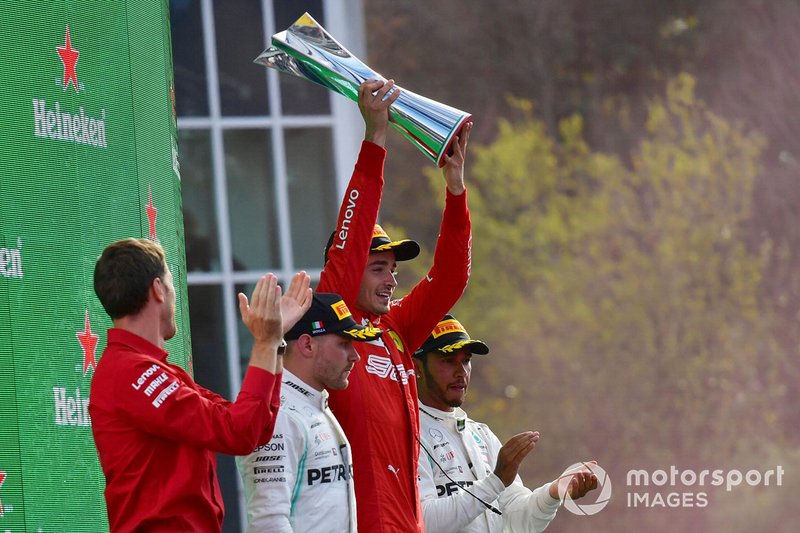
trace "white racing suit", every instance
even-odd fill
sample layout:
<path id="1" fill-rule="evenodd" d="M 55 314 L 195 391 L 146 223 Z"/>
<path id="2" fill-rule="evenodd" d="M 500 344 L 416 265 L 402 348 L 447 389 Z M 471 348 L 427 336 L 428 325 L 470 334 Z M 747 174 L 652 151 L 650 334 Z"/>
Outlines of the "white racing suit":
<path id="1" fill-rule="evenodd" d="M 497 533 L 501 532 L 526 533 L 543 531 L 554 517 L 561 502 L 549 496 L 549 482 L 532 491 L 523 485 L 519 476 L 507 488 L 493 472 L 501 443 L 487 426 L 469 419 L 464 411 L 458 407 L 450 413 L 420 404 L 420 438 L 424 447 L 419 454 L 419 485 L 426 533 L 460 532 L 481 533 Z M 464 488 L 502 512 L 502 516 L 493 512 L 477 499 L 465 491 Z M 448 480 L 442 469 L 453 479 Z"/>
<path id="2" fill-rule="evenodd" d="M 281 402 L 272 439 L 266 445 L 260 446 L 249 455 L 235 458 L 243 481 L 247 506 L 247 532 L 311 532 L 330 531 L 355 533 L 356 529 L 356 506 L 352 480 L 352 458 L 349 444 L 340 426 L 327 405 L 328 391 L 316 391 L 287 370 L 283 371 Z"/>

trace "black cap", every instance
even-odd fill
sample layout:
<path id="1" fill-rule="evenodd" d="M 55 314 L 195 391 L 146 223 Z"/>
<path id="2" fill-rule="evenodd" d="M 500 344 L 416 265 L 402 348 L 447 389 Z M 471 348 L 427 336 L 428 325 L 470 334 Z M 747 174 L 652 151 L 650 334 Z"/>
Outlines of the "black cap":
<path id="1" fill-rule="evenodd" d="M 420 357 L 429 352 L 436 352 L 447 355 L 452 354 L 466 347 L 474 354 L 485 355 L 489 353 L 489 347 L 483 342 L 476 339 L 471 339 L 463 326 L 452 315 L 448 314 L 437 325 L 433 332 L 418 350 L 414 353 L 414 357 Z"/>
<path id="2" fill-rule="evenodd" d="M 394 251 L 396 261 L 405 261 L 413 259 L 419 255 L 420 251 L 420 247 L 417 242 L 409 239 L 405 239 L 396 241 L 392 241 L 380 225 L 375 224 L 373 230 L 373 234 L 370 248 L 370 252 Z M 333 243 L 336 232 L 331 235 L 326 245 L 324 253 L 324 261 L 327 262 L 328 258 L 328 252 Z"/>
<path id="3" fill-rule="evenodd" d="M 295 340 L 304 334 L 316 336 L 334 333 L 358 341 L 368 341 L 373 340 L 381 336 L 382 330 L 376 328 L 357 325 L 346 304 L 338 294 L 332 293 L 314 293 L 310 307 L 303 317 L 284 336 L 285 340 Z"/>

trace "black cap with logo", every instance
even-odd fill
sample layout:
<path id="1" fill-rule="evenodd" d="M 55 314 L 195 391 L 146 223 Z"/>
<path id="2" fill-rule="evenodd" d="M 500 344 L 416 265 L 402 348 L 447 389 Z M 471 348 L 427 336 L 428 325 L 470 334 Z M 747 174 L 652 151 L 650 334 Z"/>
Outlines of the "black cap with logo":
<path id="1" fill-rule="evenodd" d="M 485 355 L 489 353 L 489 347 L 483 342 L 476 339 L 471 339 L 463 326 L 452 315 L 448 314 L 437 325 L 431 334 L 422 345 L 414 354 L 414 357 L 420 357 L 429 352 L 437 352 L 444 355 L 448 355 L 453 354 L 465 347 L 469 349 L 473 354 Z"/>
<path id="2" fill-rule="evenodd" d="M 332 293 L 314 293 L 310 307 L 303 317 L 284 336 L 285 341 L 295 340 L 304 334 L 316 336 L 334 333 L 358 341 L 368 341 L 373 340 L 381 336 L 382 330 L 372 327 L 357 325 L 346 304 L 338 294 Z"/>
<path id="3" fill-rule="evenodd" d="M 420 251 L 420 247 L 417 242 L 409 239 L 405 239 L 396 241 L 392 241 L 380 225 L 375 224 L 370 248 L 370 253 L 375 252 L 394 251 L 396 261 L 405 261 L 413 259 L 419 255 Z M 331 235 L 326 245 L 324 253 L 324 261 L 327 262 L 328 258 L 328 252 L 333 243 L 335 232 Z"/>

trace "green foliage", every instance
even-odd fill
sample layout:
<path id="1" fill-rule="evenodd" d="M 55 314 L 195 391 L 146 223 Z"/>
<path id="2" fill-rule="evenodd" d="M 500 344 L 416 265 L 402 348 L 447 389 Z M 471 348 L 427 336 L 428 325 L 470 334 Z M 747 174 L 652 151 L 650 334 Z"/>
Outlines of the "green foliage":
<path id="1" fill-rule="evenodd" d="M 473 222 L 473 265 L 470 286 L 454 311 L 473 336 L 487 341 L 493 353 L 473 360 L 473 379 L 466 408 L 474 418 L 489 422 L 502 439 L 527 428 L 543 432 L 530 476 L 539 479 L 544 471 L 555 474 L 576 460 L 597 459 L 620 481 L 629 468 L 716 466 L 724 459 L 765 452 L 758 440 L 731 438 L 734 429 L 746 426 L 749 433 L 781 438 L 779 403 L 781 353 L 770 339 L 771 314 L 758 298 L 770 246 L 747 247 L 743 228 L 751 215 L 753 190 L 764 139 L 712 113 L 694 94 L 694 79 L 682 74 L 668 82 L 665 96 L 649 102 L 644 136 L 626 160 L 591 150 L 584 141 L 582 117 L 575 115 L 561 120 L 555 140 L 524 103 L 518 106 L 521 118 L 513 123 L 501 119 L 496 140 L 487 146 L 470 146 L 469 196 Z M 437 191 L 442 186 L 437 171 L 429 176 Z"/>

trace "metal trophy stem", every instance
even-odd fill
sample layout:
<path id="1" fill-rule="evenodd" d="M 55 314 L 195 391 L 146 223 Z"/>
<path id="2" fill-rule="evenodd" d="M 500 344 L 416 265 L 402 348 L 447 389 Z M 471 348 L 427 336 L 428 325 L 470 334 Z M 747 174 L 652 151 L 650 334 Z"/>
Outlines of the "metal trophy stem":
<path id="1" fill-rule="evenodd" d="M 367 79 L 387 79 L 371 69 L 340 44 L 318 23 L 306 12 L 288 29 L 272 36 L 273 46 L 267 49 L 254 60 L 258 64 L 306 79 L 345 96 L 356 102 L 358 98 L 358 86 Z M 449 152 L 453 140 L 463 125 L 471 120 L 470 114 L 403 89 L 401 95 L 389 109 L 390 123 L 404 136 L 441 167 L 444 163 L 444 155 Z"/>

